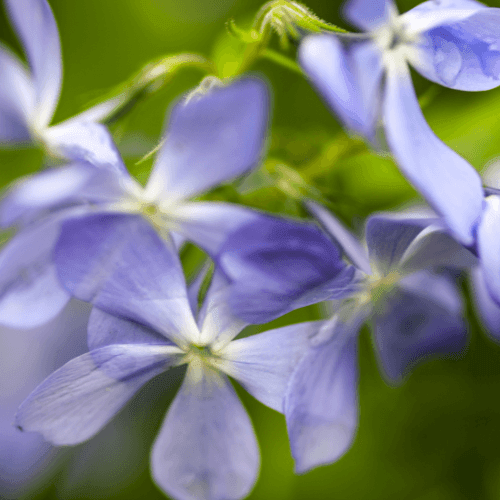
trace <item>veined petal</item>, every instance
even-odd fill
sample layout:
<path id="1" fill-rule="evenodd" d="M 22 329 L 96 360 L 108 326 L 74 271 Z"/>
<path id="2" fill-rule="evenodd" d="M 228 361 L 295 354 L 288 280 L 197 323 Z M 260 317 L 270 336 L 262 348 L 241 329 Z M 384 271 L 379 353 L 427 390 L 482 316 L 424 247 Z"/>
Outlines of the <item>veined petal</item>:
<path id="1" fill-rule="evenodd" d="M 484 325 L 488 333 L 492 336 L 495 341 L 500 341 L 500 307 L 492 298 L 487 288 L 485 279 L 482 268 L 478 266 L 471 271 L 471 282 L 472 294 L 475 306 Z"/>
<path id="2" fill-rule="evenodd" d="M 59 283 L 55 267 L 52 258 L 53 249 L 59 235 L 59 220 L 50 220 L 42 224 L 28 228 L 16 234 L 2 249 L 0 256 L 0 324 L 17 328 L 28 328 L 40 326 L 56 316 L 69 301 L 70 296 Z"/>
<path id="3" fill-rule="evenodd" d="M 240 382 L 252 395 L 264 404 L 282 413 L 285 395 L 289 380 L 294 370 L 309 347 L 309 339 L 320 329 L 322 322 L 307 322 L 291 325 L 233 341 L 222 351 L 223 362 L 219 367 Z"/>
<path id="4" fill-rule="evenodd" d="M 327 233 L 335 240 L 344 251 L 351 262 L 362 271 L 368 275 L 372 272 L 367 252 L 362 246 L 358 239 L 355 237 L 346 229 L 342 225 L 330 212 L 320 205 L 308 199 L 306 206 L 308 209 L 318 220 Z"/>
<path id="5" fill-rule="evenodd" d="M 45 380 L 21 405 L 16 416 L 16 423 L 22 430 L 40 432 L 46 440 L 56 445 L 72 445 L 85 441 L 101 430 L 106 424 L 146 382 L 175 364 L 179 361 L 181 352 L 178 348 L 170 346 L 135 345 L 114 345 L 101 348 L 71 360 Z"/>
<path id="6" fill-rule="evenodd" d="M 205 95 L 193 95 L 177 104 L 171 112 L 165 139 L 145 191 L 151 198 L 160 201 L 168 201 L 184 199 L 203 192 L 220 183 L 231 180 L 256 166 L 259 162 L 267 130 L 269 99 L 266 85 L 262 81 L 255 78 L 245 78 L 224 86 L 210 88 Z"/>
<path id="7" fill-rule="evenodd" d="M 39 128 L 45 128 L 50 122 L 58 102 L 62 78 L 62 63 L 59 36 L 56 23 L 50 7 L 46 0 L 5 0 L 6 6 L 18 34 L 21 40 L 33 73 L 33 79 L 36 95 L 36 123 Z"/>
<path id="8" fill-rule="evenodd" d="M 339 36 L 328 34 L 306 36 L 299 47 L 299 60 L 302 67 L 314 85 L 330 106 L 348 128 L 371 141 L 375 141 L 376 123 L 380 114 L 380 101 L 382 70 L 382 62 L 380 52 L 369 39 L 343 42 Z"/>
<path id="9" fill-rule="evenodd" d="M 34 112 L 34 90 L 29 76 L 26 70 L 18 60 L 7 49 L 0 45 L 0 144 L 12 142 L 28 141 L 31 139 L 30 122 Z"/>
<path id="10" fill-rule="evenodd" d="M 336 332 L 327 342 L 311 348 L 305 354 L 290 380 L 284 406 L 290 443 L 297 473 L 303 473 L 317 466 L 331 463 L 339 459 L 351 446 L 356 431 L 358 417 L 357 384 L 358 375 L 356 355 L 356 335 L 359 324 L 358 320 L 346 325 L 338 321 L 333 323 Z"/>
<path id="11" fill-rule="evenodd" d="M 498 236 L 498 230 L 500 226 L 500 196 L 490 196 L 486 198 L 486 205 L 481 222 L 478 228 L 477 235 L 477 248 L 481 266 L 488 291 L 495 302 L 500 306 L 500 239 Z"/>
<path id="12" fill-rule="evenodd" d="M 78 121 L 72 119 L 47 129 L 44 133 L 44 138 L 52 151 L 60 156 L 72 161 L 82 161 L 97 167 L 104 168 L 128 178 L 129 175 L 108 129 L 103 125 L 97 123 Z"/>
<path id="13" fill-rule="evenodd" d="M 343 9 L 344 15 L 354 26 L 364 30 L 372 30 L 389 21 L 392 15 L 398 13 L 392 0 L 348 0 L 345 4 Z"/>
<path id="14" fill-rule="evenodd" d="M 481 8 L 464 19 L 457 22 L 444 23 L 429 30 L 423 34 L 421 42 L 415 46 L 417 51 L 411 61 L 417 70 L 425 77 L 442 85 L 452 88 L 469 91 L 480 91 L 492 89 L 500 85 L 500 9 L 490 8 Z"/>
<path id="15" fill-rule="evenodd" d="M 180 500 L 239 500 L 249 493 L 257 478 L 260 460 L 258 447 L 253 429 L 247 414 L 227 378 L 209 370 L 189 365 L 184 383 L 169 410 L 163 425 L 153 447 L 151 461 L 153 478 L 156 482 L 168 495 Z"/>
<path id="16" fill-rule="evenodd" d="M 138 216 L 128 215 L 105 215 L 90 216 L 65 222 L 55 250 L 55 260 L 61 282 L 76 297 L 91 303 L 109 313 L 128 318 L 153 328 L 181 346 L 189 341 L 197 341 L 199 332 L 191 312 L 183 273 L 176 250 L 167 246 L 167 242 L 162 240 L 145 220 Z"/>
<path id="17" fill-rule="evenodd" d="M 404 65 L 395 64 L 388 67 L 384 103 L 384 119 L 386 135 L 390 148 L 403 172 L 436 211 L 442 215 L 453 233 L 465 245 L 471 245 L 474 239 L 474 230 L 482 211 L 483 195 L 480 177 L 471 165 L 437 138 L 427 124 L 419 106 L 412 84 L 408 68 Z"/>
<path id="18" fill-rule="evenodd" d="M 380 304 L 374 307 L 374 335 L 381 367 L 391 383 L 398 383 L 420 361 L 433 355 L 456 353 L 461 351 L 467 344 L 466 327 L 461 316 L 462 305 L 460 297 L 455 286 L 443 276 L 436 275 L 426 271 L 421 271 L 402 279 L 400 286 Z"/>

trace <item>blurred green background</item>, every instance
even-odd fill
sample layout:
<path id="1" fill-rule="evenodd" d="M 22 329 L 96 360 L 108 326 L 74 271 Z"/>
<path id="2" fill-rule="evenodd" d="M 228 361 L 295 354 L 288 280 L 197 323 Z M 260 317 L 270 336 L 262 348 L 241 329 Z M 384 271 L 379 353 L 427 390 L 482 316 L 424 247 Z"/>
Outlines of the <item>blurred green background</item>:
<path id="1" fill-rule="evenodd" d="M 253 420 L 263 455 L 260 477 L 249 499 L 369 499 L 373 500 L 500 499 L 500 347 L 488 338 L 478 322 L 469 299 L 467 282 L 462 280 L 470 332 L 469 348 L 459 359 L 433 360 L 418 366 L 402 387 L 389 387 L 379 373 L 367 327 L 362 332 L 359 345 L 360 383 L 360 418 L 358 434 L 351 450 L 338 462 L 301 476 L 294 475 L 283 416 L 260 404 L 238 387 L 238 391 Z M 304 215 L 298 202 L 304 194 L 324 200 L 347 225 L 360 232 L 365 216 L 377 210 L 397 209 L 419 199 L 389 157 L 377 156 L 361 143 L 347 136 L 303 77 L 264 59 L 252 68 L 272 86 L 273 106 L 268 156 L 261 170 L 238 184 L 216 189 L 208 196 L 238 202 L 294 216 Z M 134 74 L 149 61 L 164 55 L 189 51 L 219 57 L 239 48 L 227 34 L 224 22 L 233 17 L 239 26 L 247 26 L 262 3 L 252 0 L 50 0 L 60 30 L 64 65 L 63 91 L 54 122 L 68 118 Z M 86 444 L 62 450 L 56 467 L 33 483 L 23 499 L 160 499 L 165 497 L 150 479 L 148 460 L 152 442 L 183 373 L 174 371 L 150 382 L 102 432 Z M 435 133 L 480 170 L 493 163 L 500 154 L 500 89 L 482 93 L 463 93 L 439 88 L 414 74 L 418 94 L 425 97 L 424 112 Z M 167 108 L 172 100 L 198 83 L 202 74 L 192 69 L 179 73 L 165 88 L 141 102 L 124 118 L 113 124 L 112 132 L 132 172 L 144 183 L 152 162 L 136 163 L 158 144 Z M 28 148 L 21 150 L 0 151 L 0 186 L 4 186 L 19 176 L 41 168 L 42 152 Z M 322 19 L 347 27 L 340 17 L 340 2 L 312 0 L 306 5 Z M 0 14 L 0 39 L 22 55 L 21 48 L 2 10 Z M 321 309 L 312 306 L 274 322 L 272 326 L 318 318 Z M 182 254 L 188 271 L 192 269 L 201 255 L 190 247 Z M 397 3 L 402 13 L 417 3 L 402 0 Z M 296 49 L 292 46 L 287 56 L 294 58 Z M 279 50 L 276 39 L 272 45 Z"/>

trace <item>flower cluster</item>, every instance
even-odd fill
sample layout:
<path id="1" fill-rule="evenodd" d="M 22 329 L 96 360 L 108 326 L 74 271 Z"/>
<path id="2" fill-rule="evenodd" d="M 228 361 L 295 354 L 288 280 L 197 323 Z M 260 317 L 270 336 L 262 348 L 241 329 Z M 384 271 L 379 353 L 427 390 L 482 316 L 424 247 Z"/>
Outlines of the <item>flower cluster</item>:
<path id="1" fill-rule="evenodd" d="M 9 146 L 28 142 L 41 145 L 52 167 L 12 184 L 0 202 L 0 226 L 14 234 L 0 250 L 0 324 L 15 329 L 57 329 L 48 343 L 66 345 L 60 335 L 82 319 L 59 321 L 72 297 L 92 307 L 87 326 L 87 351 L 54 371 L 19 405 L 14 424 L 24 432 L 39 432 L 51 445 L 76 445 L 98 433 L 147 382 L 177 366 L 186 366 L 185 376 L 153 445 L 150 468 L 156 484 L 168 495 L 179 500 L 235 500 L 247 496 L 258 478 L 260 455 L 253 427 L 227 376 L 232 377 L 259 401 L 284 415 L 296 473 L 338 460 L 351 447 L 358 425 L 357 341 L 361 326 L 368 322 L 381 372 L 389 384 L 400 384 L 416 364 L 432 356 L 460 353 L 467 344 L 467 327 L 457 277 L 471 272 L 476 303 L 490 333 L 499 339 L 500 297 L 500 191 L 484 187 L 476 169 L 434 135 L 425 120 L 413 87 L 408 64 L 434 83 L 459 90 L 481 91 L 500 86 L 500 11 L 471 0 L 429 0 L 400 16 L 391 0 L 348 0 L 345 16 L 364 33 L 348 33 L 322 21 L 298 3 L 279 0 L 265 4 L 249 34 L 231 26 L 247 47 L 234 75 L 220 80 L 214 65 L 193 57 L 178 57 L 176 65 L 199 63 L 208 73 L 197 88 L 180 97 L 167 114 L 166 125 L 147 184 L 143 187 L 128 171 L 106 124 L 136 92 L 121 93 L 60 124 L 51 125 L 62 82 L 61 52 L 56 23 L 47 0 L 3 0 L 25 53 L 29 69 L 6 48 L 0 46 L 0 143 Z M 206 196 L 216 187 L 256 173 L 265 156 L 272 102 L 268 83 L 254 75 L 240 74 L 261 56 L 303 71 L 344 126 L 377 150 L 389 150 L 405 176 L 431 206 L 369 216 L 361 242 L 319 200 L 302 198 L 302 207 L 312 216 L 307 220 L 294 219 Z M 267 323 L 296 309 L 320 303 L 328 304 L 322 318 L 246 335 L 246 326 Z M 180 253 L 187 241 L 203 250 L 206 263 L 187 286 Z M 267 47 L 273 29 L 298 41 L 298 65 Z M 160 63 L 133 84 L 147 86 L 174 66 Z M 82 352 L 76 341 L 66 357 Z"/>

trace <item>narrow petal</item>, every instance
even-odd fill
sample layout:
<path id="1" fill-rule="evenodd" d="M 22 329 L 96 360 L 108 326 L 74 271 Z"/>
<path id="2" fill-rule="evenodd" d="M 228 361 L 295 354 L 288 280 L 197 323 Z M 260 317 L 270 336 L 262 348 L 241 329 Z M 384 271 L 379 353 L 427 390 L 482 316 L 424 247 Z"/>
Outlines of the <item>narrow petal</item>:
<path id="1" fill-rule="evenodd" d="M 36 103 L 37 125 L 41 128 L 46 127 L 50 122 L 58 102 L 62 78 L 61 50 L 57 25 L 47 0 L 5 0 L 5 4 L 22 43 L 32 70 L 34 85 L 36 93 Z"/>
<path id="2" fill-rule="evenodd" d="M 353 278 L 354 270 L 350 270 L 342 260 L 339 248 L 314 226 L 271 217 L 262 217 L 257 222 L 251 223 L 232 233 L 220 252 L 218 262 L 221 268 L 232 283 L 230 297 L 231 305 L 236 315 L 249 322 L 266 322 L 296 307 L 302 307 L 315 301 L 337 298 L 352 291 L 349 287 Z M 331 294 L 325 296 L 325 291 Z"/>
<path id="3" fill-rule="evenodd" d="M 269 99 L 266 86 L 262 81 L 255 78 L 245 78 L 224 86 L 210 88 L 206 94 L 195 95 L 177 104 L 171 113 L 165 139 L 146 189 L 152 198 L 169 202 L 187 198 L 203 192 L 216 185 L 231 180 L 256 166 L 259 162 L 267 130 Z"/>
<path id="4" fill-rule="evenodd" d="M 337 35 L 322 34 L 307 36 L 302 42 L 299 48 L 299 62 L 313 84 L 347 128 L 371 141 L 375 140 L 376 125 L 380 112 L 380 98 L 382 71 L 382 63 L 380 53 L 373 43 L 369 40 L 343 41 Z"/>
<path id="5" fill-rule="evenodd" d="M 427 227 L 438 222 L 436 218 L 417 217 L 415 218 L 405 215 L 381 214 L 372 216 L 367 220 L 365 233 L 371 262 L 374 263 L 379 271 L 385 274 L 392 268 L 398 267 L 403 256 L 417 236 Z"/>
<path id="6" fill-rule="evenodd" d="M 372 30 L 389 21 L 392 13 L 393 14 L 397 12 L 394 3 L 390 0 L 348 0 L 345 4 L 343 9 L 345 17 L 355 26 L 364 30 Z"/>
<path id="7" fill-rule="evenodd" d="M 481 215 L 483 199 L 481 179 L 472 166 L 438 139 L 427 124 L 420 109 L 412 84 L 408 68 L 404 65 L 392 66 L 387 73 L 386 90 L 384 102 L 384 119 L 387 141 L 402 171 L 421 193 L 435 210 L 442 215 L 452 231 L 463 244 L 470 245 L 473 241 L 474 228 Z"/>
<path id="8" fill-rule="evenodd" d="M 335 322 L 336 333 L 330 340 L 308 350 L 295 371 L 290 381 L 285 401 L 285 414 L 292 453 L 295 463 L 295 471 L 301 474 L 315 467 L 336 461 L 348 450 L 352 443 L 356 431 L 358 417 L 357 384 L 358 375 L 356 355 L 356 333 L 359 325 L 356 321 L 348 325 L 339 322 Z"/>
<path id="9" fill-rule="evenodd" d="M 122 159 L 108 129 L 103 125 L 97 123 L 78 121 L 72 119 L 57 125 L 46 130 L 44 136 L 48 146 L 55 154 L 72 161 L 82 161 L 100 168 L 104 168 L 123 176 L 129 176 Z"/>
<path id="10" fill-rule="evenodd" d="M 494 8 L 482 8 L 459 22 L 444 23 L 432 28 L 424 34 L 422 42 L 416 46 L 417 52 L 411 62 L 423 76 L 442 85 L 452 88 L 469 91 L 480 91 L 492 89 L 500 85 L 500 9 Z"/>
<path id="11" fill-rule="evenodd" d="M 163 241 L 145 220 L 138 216 L 126 215 L 94 215 L 65 222 L 55 252 L 55 260 L 61 282 L 76 297 L 91 303 L 111 314 L 124 316 L 154 329 L 177 343 L 183 344 L 187 340 L 196 341 L 199 333 L 190 309 L 184 276 L 176 250 Z"/>
<path id="12" fill-rule="evenodd" d="M 486 205 L 480 225 L 477 232 L 477 245 L 480 262 L 487 288 L 494 301 L 500 306 L 500 239 L 498 236 L 498 229 L 500 226 L 500 196 L 490 196 L 486 198 Z"/>
<path id="13" fill-rule="evenodd" d="M 53 318 L 62 310 L 69 300 L 70 296 L 59 283 L 55 267 L 52 260 L 53 249 L 59 235 L 59 221 L 51 220 L 35 227 L 31 227 L 15 235 L 2 249 L 0 256 L 0 324 L 17 328 L 29 328 L 41 325 Z"/>
<path id="14" fill-rule="evenodd" d="M 212 265 L 211 261 L 208 258 L 207 260 L 198 271 L 188 286 L 188 297 L 191 308 L 192 313 L 195 318 L 199 317 L 198 316 L 199 310 L 199 298 L 201 289 L 203 284 L 205 280 L 208 276 Z"/>
<path id="15" fill-rule="evenodd" d="M 0 144 L 5 143 L 27 141 L 31 139 L 30 123 L 34 110 L 34 92 L 30 78 L 26 70 L 14 56 L 6 49 L 0 45 Z"/>
<path id="16" fill-rule="evenodd" d="M 382 303 L 375 307 L 374 320 L 374 335 L 382 370 L 391 383 L 399 383 L 419 361 L 434 355 L 455 354 L 461 351 L 467 344 L 466 327 L 461 316 L 462 303 L 455 286 L 443 276 L 434 275 L 426 271 L 421 271 L 402 280 L 401 286 Z"/>
<path id="17" fill-rule="evenodd" d="M 101 430 L 145 383 L 179 361 L 180 350 L 170 346 L 136 345 L 115 345 L 102 348 L 71 360 L 45 380 L 21 405 L 16 416 L 16 425 L 26 431 L 40 432 L 46 440 L 56 445 L 73 445 L 85 441 Z"/>
<path id="18" fill-rule="evenodd" d="M 473 299 L 479 315 L 486 329 L 496 342 L 500 341 L 500 307 L 492 298 L 487 288 L 483 270 L 478 266 L 471 271 L 471 286 Z"/>
<path id="19" fill-rule="evenodd" d="M 355 237 L 346 229 L 342 225 L 330 212 L 320 205 L 308 199 L 306 206 L 311 213 L 316 217 L 326 231 L 339 245 L 344 251 L 351 262 L 362 271 L 368 275 L 372 272 L 367 252 L 362 246 L 357 238 Z"/>
<path id="20" fill-rule="evenodd" d="M 290 377 L 309 347 L 309 338 L 318 332 L 323 322 L 306 322 L 288 326 L 233 341 L 223 350 L 222 355 L 224 361 L 220 368 L 240 382 L 252 395 L 264 404 L 282 413 L 285 395 Z"/>
<path id="21" fill-rule="evenodd" d="M 244 497 L 250 492 L 257 478 L 260 460 L 258 447 L 253 429 L 247 414 L 227 378 L 216 373 L 197 367 L 190 366 L 183 384 L 168 412 L 167 416 L 153 447 L 151 460 L 153 479 L 168 495 L 180 500 L 236 500 Z"/>

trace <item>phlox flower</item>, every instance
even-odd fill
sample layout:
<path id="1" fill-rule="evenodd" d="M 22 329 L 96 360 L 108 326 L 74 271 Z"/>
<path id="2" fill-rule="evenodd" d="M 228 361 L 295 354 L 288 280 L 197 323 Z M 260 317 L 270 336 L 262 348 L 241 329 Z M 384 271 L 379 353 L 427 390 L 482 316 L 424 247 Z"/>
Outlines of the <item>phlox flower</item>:
<path id="1" fill-rule="evenodd" d="M 366 31 L 359 34 L 325 34 L 308 36 L 302 42 L 299 53 L 300 64 L 327 102 L 348 128 L 371 141 L 375 141 L 377 125 L 381 122 L 388 146 L 404 174 L 440 215 L 444 217 L 455 236 L 465 245 L 472 245 L 476 225 L 481 215 L 483 201 L 480 176 L 467 162 L 438 139 L 427 124 L 419 106 L 412 83 L 408 63 L 429 80 L 450 88 L 468 91 L 488 90 L 500 85 L 500 9 L 490 8 L 471 0 L 430 0 L 399 16 L 391 0 L 350 0 L 345 7 L 346 17 L 356 26 Z"/>
<path id="2" fill-rule="evenodd" d="M 161 234 L 168 235 L 172 232 L 194 241 L 210 253 L 215 253 L 228 232 L 243 223 L 260 217 L 256 211 L 227 203 L 193 202 L 189 200 L 218 184 L 243 174 L 258 164 L 266 135 L 268 116 L 268 97 L 266 85 L 257 78 L 244 78 L 225 85 L 216 85 L 193 94 L 177 103 L 170 114 L 164 138 L 147 185 L 143 187 L 129 175 L 120 157 L 111 168 L 98 168 L 85 162 L 78 162 L 34 175 L 16 184 L 6 195 L 0 207 L 0 223 L 3 227 L 16 226 L 19 230 L 0 252 L 0 323 L 22 328 L 41 324 L 57 314 L 69 299 L 69 293 L 59 284 L 53 260 L 53 254 L 62 222 L 71 217 L 79 217 L 84 228 L 86 215 L 98 213 L 125 213 L 132 217 L 143 217 Z M 143 242 L 136 241 L 138 248 L 144 249 Z"/>
<path id="3" fill-rule="evenodd" d="M 139 389 L 151 379 L 175 366 L 188 365 L 184 381 L 169 409 L 152 449 L 151 464 L 154 481 L 169 495 L 177 499 L 238 499 L 247 495 L 257 478 L 260 460 L 257 442 L 250 421 L 227 376 L 233 377 L 261 402 L 281 413 L 289 376 L 308 347 L 309 338 L 317 332 L 323 322 L 309 322 L 285 327 L 233 341 L 246 324 L 233 316 L 227 304 L 227 279 L 216 271 L 200 311 L 198 305 L 199 278 L 188 290 L 174 245 L 161 239 L 143 219 L 116 215 L 108 218 L 97 215 L 87 219 L 85 230 L 72 233 L 72 240 L 66 242 L 67 259 L 61 273 L 62 281 L 77 297 L 90 296 L 94 307 L 88 325 L 88 343 L 90 352 L 74 359 L 52 374 L 20 406 L 15 422 L 24 430 L 41 432 L 46 440 L 56 445 L 74 445 L 92 437 L 114 416 Z M 111 265 L 104 265 L 101 258 L 111 247 L 116 257 Z M 65 226 L 75 226 L 76 221 L 66 221 Z"/>
<path id="4" fill-rule="evenodd" d="M 17 144 L 34 141 L 43 144 L 53 155 L 72 160 L 84 160 L 97 166 L 105 166 L 109 167 L 119 162 L 119 155 L 106 128 L 97 122 L 106 117 L 116 104 L 112 101 L 106 102 L 54 126 L 50 126 L 59 98 L 62 81 L 62 62 L 60 42 L 56 22 L 47 0 L 4 0 L 7 12 L 21 42 L 29 64 L 29 70 L 5 47 L 0 45 L 0 145 Z"/>
<path id="5" fill-rule="evenodd" d="M 308 304 L 333 298 L 334 315 L 311 340 L 311 346 L 296 368 L 288 386 L 284 408 L 292 451 L 298 473 L 316 466 L 335 461 L 350 448 L 357 426 L 357 374 L 356 351 L 357 335 L 363 322 L 369 321 L 373 334 L 373 342 L 382 372 L 390 383 L 400 383 L 413 366 L 421 360 L 436 354 L 456 353 L 466 345 L 466 328 L 462 319 L 462 302 L 455 284 L 446 272 L 435 272 L 442 268 L 467 268 L 476 263 L 476 257 L 452 238 L 438 217 L 403 215 L 398 216 L 374 215 L 367 220 L 365 235 L 366 249 L 322 206 L 309 201 L 308 206 L 333 240 L 341 246 L 356 270 L 356 277 L 342 290 L 329 291 L 328 278 L 322 283 L 296 282 L 295 294 L 308 298 Z M 275 276 L 289 275 L 292 283 L 301 262 L 278 261 L 281 247 L 268 238 L 260 254 L 252 245 L 252 227 L 243 227 L 229 238 L 221 253 L 220 266 L 231 282 L 230 304 L 235 316 L 256 322 L 267 321 L 282 313 L 287 302 L 289 309 L 303 306 L 306 300 L 296 301 L 291 290 L 282 295 L 281 302 L 270 306 L 267 295 L 273 284 L 281 282 Z M 268 273 L 267 279 L 259 277 L 253 285 L 247 286 L 248 280 L 239 270 L 252 264 L 256 275 Z M 267 263 L 276 252 L 274 277 L 267 270 Z M 316 254 L 328 254 L 328 249 L 324 248 Z M 303 240 L 302 245 L 307 246 L 310 242 Z"/>

